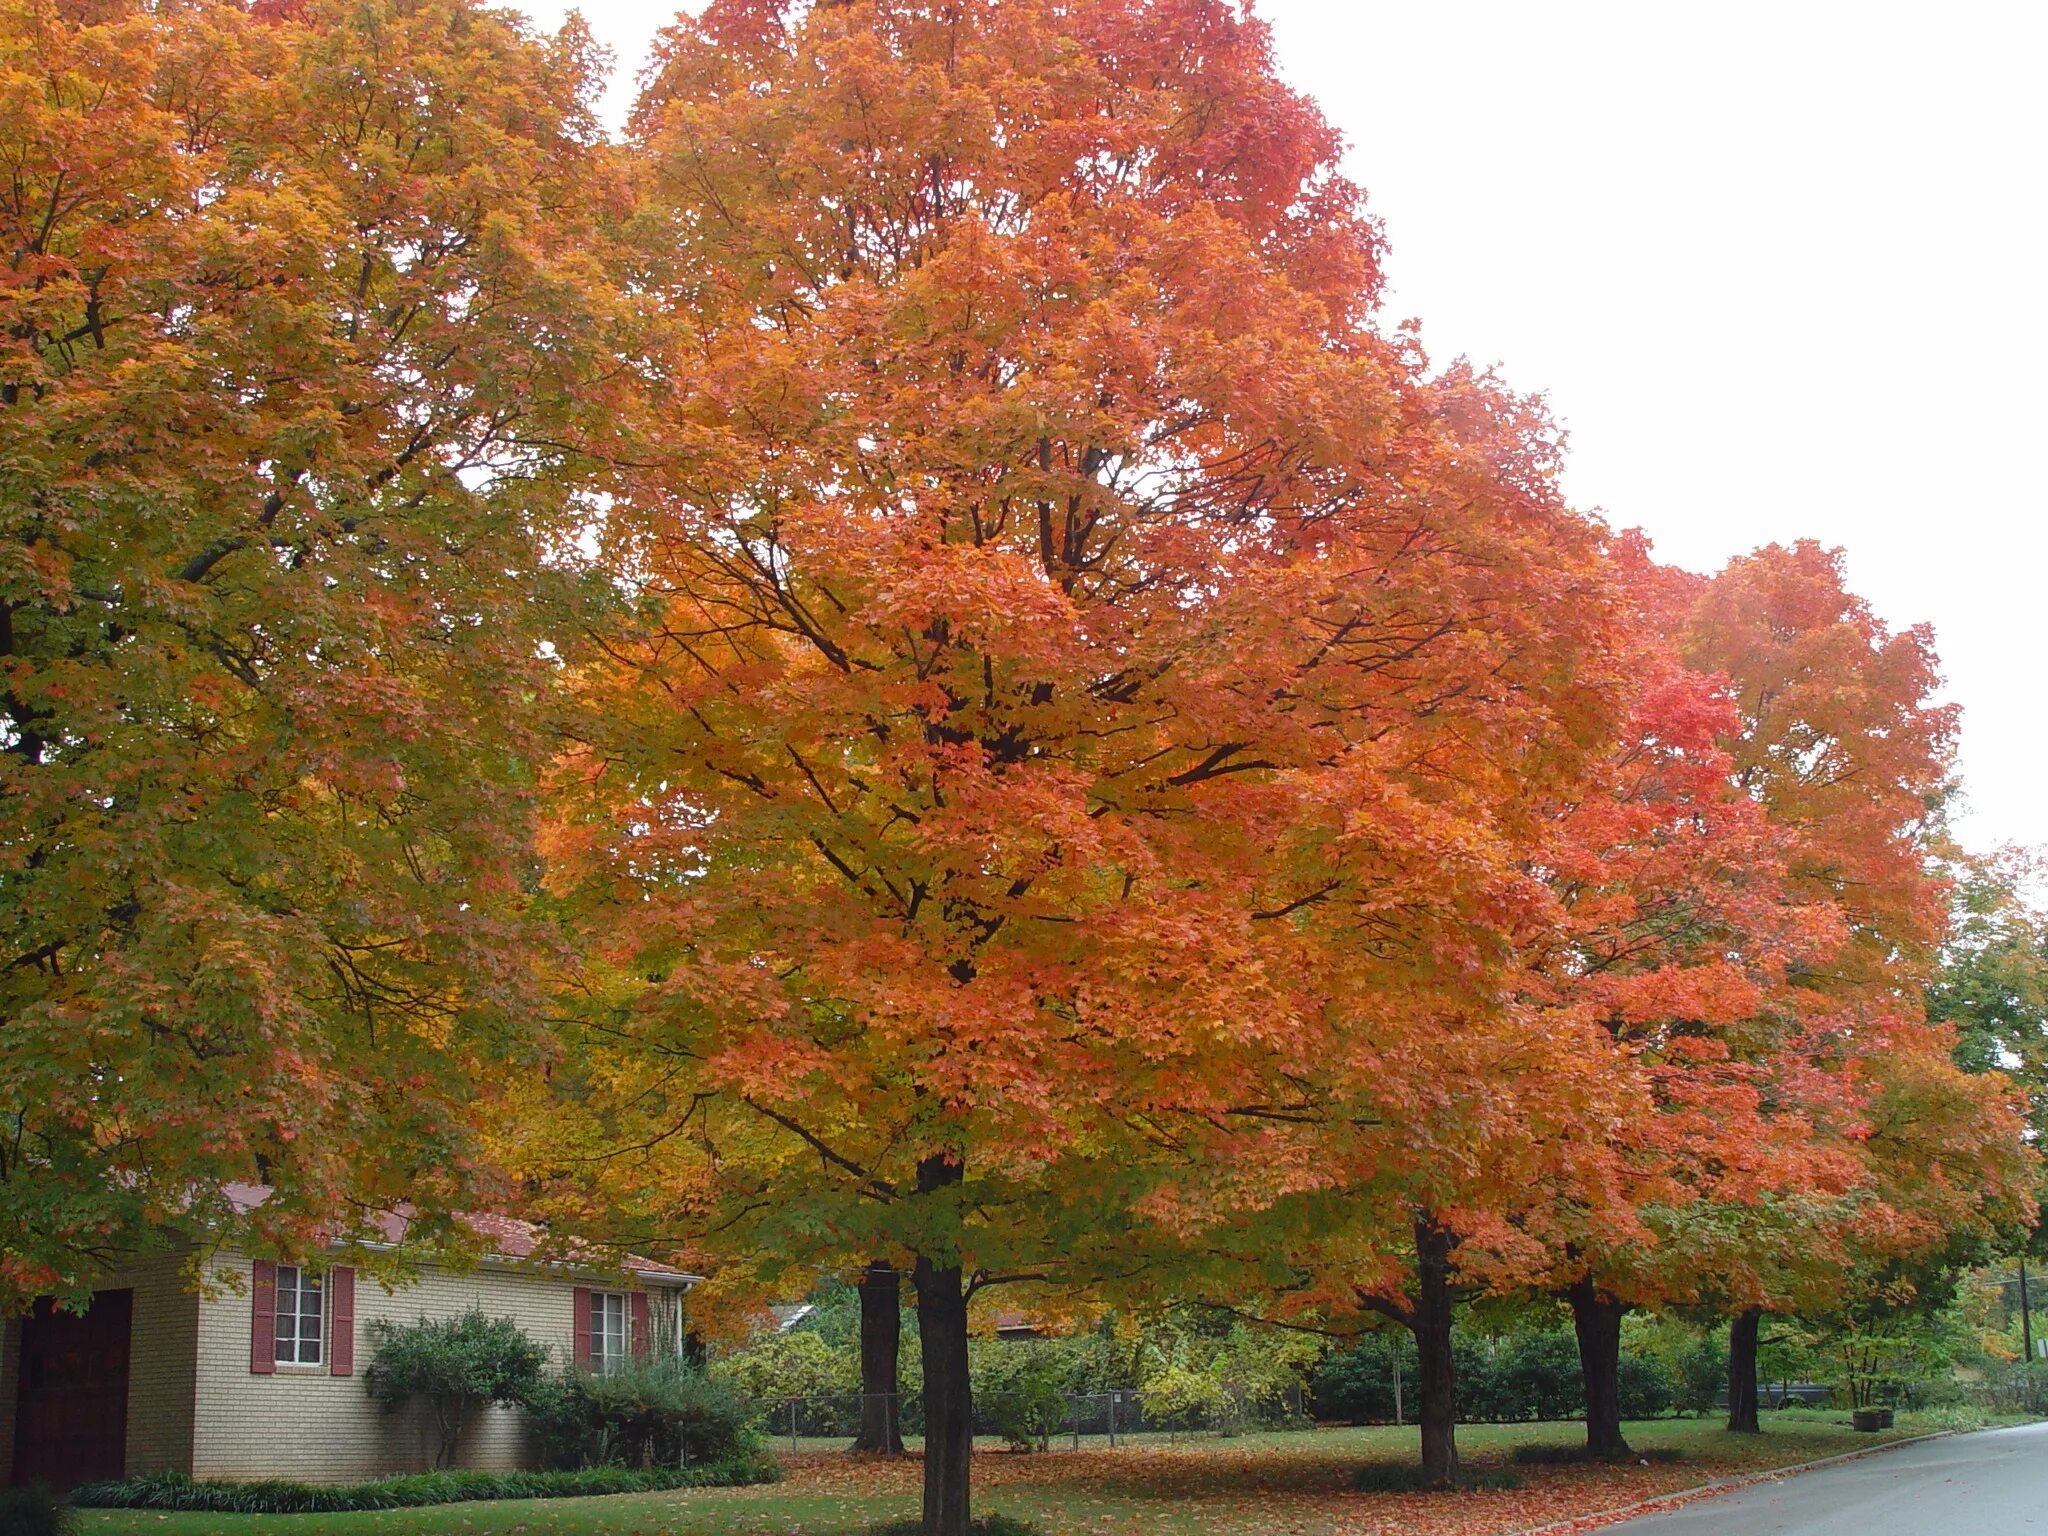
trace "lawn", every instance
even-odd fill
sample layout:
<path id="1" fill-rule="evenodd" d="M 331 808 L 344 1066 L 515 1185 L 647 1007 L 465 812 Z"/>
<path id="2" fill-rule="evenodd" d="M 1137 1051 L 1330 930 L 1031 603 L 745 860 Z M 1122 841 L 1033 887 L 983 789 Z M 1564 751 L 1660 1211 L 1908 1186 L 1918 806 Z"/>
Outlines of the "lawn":
<path id="1" fill-rule="evenodd" d="M 1842 1414 L 1795 1412 L 1769 1415 L 1763 1437 L 1730 1436 L 1712 1420 L 1662 1420 L 1629 1425 L 1632 1446 L 1682 1451 L 1677 1463 L 1519 1468 L 1527 1483 L 1519 1490 L 1433 1495 L 1367 1495 L 1350 1492 L 1351 1473 L 1363 1461 L 1403 1461 L 1416 1455 L 1416 1432 L 1388 1427 L 1321 1430 L 1027 1455 L 991 1452 L 976 1457 L 977 1507 L 1030 1520 L 1049 1536 L 1448 1536 L 1511 1532 L 1732 1476 L 1808 1460 L 1940 1427 L 1905 1415 L 1890 1436 L 1855 1434 Z M 132 1511 L 81 1511 L 82 1536 L 456 1536 L 853 1536 L 872 1521 L 916 1512 L 918 1464 L 857 1463 L 838 1453 L 806 1452 L 789 1459 L 787 1480 L 774 1486 L 551 1501 L 483 1502 L 355 1515 L 303 1516 L 162 1515 Z M 1537 1442 L 1573 1443 L 1584 1433 L 1576 1423 L 1461 1427 L 1460 1448 L 1473 1466 L 1505 1466 L 1513 1446 Z"/>

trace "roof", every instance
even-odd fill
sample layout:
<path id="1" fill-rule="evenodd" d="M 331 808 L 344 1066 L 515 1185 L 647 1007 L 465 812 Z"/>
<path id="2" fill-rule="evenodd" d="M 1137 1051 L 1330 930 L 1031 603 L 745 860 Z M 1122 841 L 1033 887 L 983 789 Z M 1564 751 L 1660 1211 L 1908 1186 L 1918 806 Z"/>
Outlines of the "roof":
<path id="1" fill-rule="evenodd" d="M 621 1270 L 649 1284 L 687 1289 L 703 1278 L 673 1266 L 629 1252 L 615 1255 L 579 1240 L 559 1245 L 551 1256 L 537 1260 L 534 1255 L 547 1251 L 549 1235 L 544 1227 L 508 1214 L 493 1212 L 463 1212 L 457 1218 L 486 1242 L 485 1260 L 615 1274 Z M 255 1210 L 273 1193 L 270 1186 L 246 1183 L 224 1184 L 223 1193 L 239 1214 Z M 376 1213 L 375 1222 L 385 1244 L 395 1246 L 404 1240 L 410 1223 L 410 1210 L 402 1208 Z"/>

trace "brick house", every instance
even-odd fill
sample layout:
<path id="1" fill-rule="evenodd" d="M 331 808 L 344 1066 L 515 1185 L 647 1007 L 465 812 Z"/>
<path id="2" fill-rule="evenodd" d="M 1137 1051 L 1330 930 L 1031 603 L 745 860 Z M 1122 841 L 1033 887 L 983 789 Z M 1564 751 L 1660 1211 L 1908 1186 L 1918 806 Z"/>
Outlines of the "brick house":
<path id="1" fill-rule="evenodd" d="M 370 1398 L 359 1375 L 374 1354 L 376 1326 L 452 1317 L 473 1309 L 513 1320 L 557 1362 L 600 1370 L 628 1357 L 683 1350 L 683 1295 L 697 1278 L 667 1265 L 629 1258 L 623 1271 L 536 1264 L 537 1229 L 506 1216 L 469 1217 L 491 1251 L 471 1269 L 424 1264 L 416 1280 L 393 1292 L 339 1264 L 279 1264 L 222 1249 L 207 1255 L 206 1273 L 237 1286 L 202 1295 L 191 1286 L 188 1254 L 152 1255 L 104 1275 L 83 1315 L 55 1311 L 47 1301 L 0 1325 L 0 1484 L 38 1479 L 61 1486 L 90 1479 L 177 1470 L 202 1478 L 286 1477 L 309 1482 L 345 1482 L 433 1467 L 437 1438 L 424 1404 L 387 1412 Z M 467 1468 L 511 1469 L 534 1463 L 534 1440 L 520 1411 L 489 1408 L 464 1430 L 457 1463 Z M 236 1194 L 252 1203 L 268 1192 L 250 1188 Z M 392 1217 L 388 1234 L 397 1242 L 404 1222 Z"/>

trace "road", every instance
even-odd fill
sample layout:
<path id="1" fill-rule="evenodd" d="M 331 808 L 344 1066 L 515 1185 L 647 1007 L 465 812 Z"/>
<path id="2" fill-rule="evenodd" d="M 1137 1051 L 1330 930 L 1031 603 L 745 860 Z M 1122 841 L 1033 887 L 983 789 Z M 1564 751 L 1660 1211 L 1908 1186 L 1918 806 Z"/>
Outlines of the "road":
<path id="1" fill-rule="evenodd" d="M 1995 1536 L 2032 1531 L 2048 1536 L 2048 1423 L 1940 1438 L 1710 1498 L 1676 1509 L 1603 1528 L 1603 1536 L 1860 1536 Z"/>

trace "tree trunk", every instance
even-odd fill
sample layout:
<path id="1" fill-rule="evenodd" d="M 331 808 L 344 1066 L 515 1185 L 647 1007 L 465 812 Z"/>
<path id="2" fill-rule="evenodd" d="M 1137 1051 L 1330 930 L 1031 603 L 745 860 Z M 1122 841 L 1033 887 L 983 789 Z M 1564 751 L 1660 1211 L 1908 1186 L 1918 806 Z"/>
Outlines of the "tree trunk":
<path id="1" fill-rule="evenodd" d="M 1587 1446 L 1590 1454 L 1599 1459 L 1618 1459 L 1631 1453 L 1622 1432 L 1619 1396 L 1620 1335 L 1626 1305 L 1600 1292 L 1589 1278 L 1572 1286 L 1567 1294 L 1573 1313 L 1585 1389 Z"/>
<path id="2" fill-rule="evenodd" d="M 1452 1350 L 1452 1300 L 1449 1281 L 1449 1262 L 1453 1241 L 1450 1231 L 1427 1217 L 1415 1223 L 1417 1255 L 1417 1291 L 1410 1324 L 1418 1350 L 1418 1406 L 1423 1472 L 1431 1481 L 1447 1484 L 1455 1480 L 1460 1470 L 1455 1440 L 1454 1372 Z"/>
<path id="3" fill-rule="evenodd" d="M 436 1458 L 436 1469 L 445 1470 L 454 1467 L 465 1417 L 466 1401 L 458 1395 L 437 1395 L 432 1399 L 436 1420 L 438 1439 Z"/>
<path id="4" fill-rule="evenodd" d="M 898 1366 L 901 1320 L 900 1275 L 893 1265 L 881 1259 L 870 1263 L 859 1282 L 860 1304 L 861 1408 L 859 1430 L 851 1449 L 857 1453 L 895 1456 L 903 1454 L 898 1407 Z"/>
<path id="5" fill-rule="evenodd" d="M 969 1536 L 972 1411 L 968 1358 L 967 1303 L 957 1256 L 940 1262 L 920 1253 L 914 1269 L 918 1326 L 923 1358 L 924 1449 L 923 1536 Z M 918 1169 L 918 1192 L 928 1194 L 961 1181 L 962 1164 L 942 1156 L 925 1157 Z"/>
<path id="6" fill-rule="evenodd" d="M 1761 1308 L 1749 1308 L 1735 1314 L 1730 1324 L 1728 1370 L 1728 1431 L 1760 1434 L 1758 1372 L 1758 1349 Z"/>

